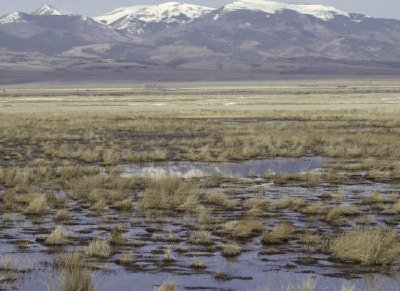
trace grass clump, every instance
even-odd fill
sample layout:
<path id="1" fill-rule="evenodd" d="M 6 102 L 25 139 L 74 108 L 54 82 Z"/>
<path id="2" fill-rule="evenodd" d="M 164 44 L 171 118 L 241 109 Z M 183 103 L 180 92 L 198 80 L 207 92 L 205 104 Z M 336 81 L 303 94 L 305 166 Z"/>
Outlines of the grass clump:
<path id="1" fill-rule="evenodd" d="M 196 258 L 191 264 L 191 268 L 196 269 L 205 269 L 207 268 L 205 264 L 198 258 Z"/>
<path id="2" fill-rule="evenodd" d="M 163 259 L 165 263 L 166 261 L 167 263 L 175 261 L 175 259 L 172 248 L 170 247 L 168 247 L 165 251 Z"/>
<path id="3" fill-rule="evenodd" d="M 294 231 L 294 230 L 293 226 L 286 222 L 282 222 L 282 223 L 277 224 L 272 231 L 264 232 L 261 238 L 262 242 L 265 244 L 280 244 L 285 242 L 289 240 L 292 235 Z"/>
<path id="4" fill-rule="evenodd" d="M 34 194 L 25 210 L 25 214 L 32 215 L 38 215 L 42 214 L 46 211 L 47 211 L 49 207 L 47 197 L 43 194 L 36 194 L 35 196 Z"/>
<path id="5" fill-rule="evenodd" d="M 245 219 L 243 220 L 237 221 L 233 221 L 229 222 L 224 225 L 224 231 L 228 234 L 234 238 L 239 239 L 247 239 L 253 237 L 253 236 L 258 234 L 265 230 L 265 227 L 262 221 L 250 219 Z"/>
<path id="6" fill-rule="evenodd" d="M 50 283 L 48 290 L 51 291 L 95 291 L 98 289 L 93 285 L 92 277 L 89 271 L 84 268 L 84 264 L 82 260 L 82 255 L 78 252 L 74 252 L 67 254 L 58 256 L 54 258 L 54 263 L 60 270 L 57 281 L 58 284 Z"/>
<path id="7" fill-rule="evenodd" d="M 346 216 L 355 216 L 360 214 L 360 212 L 356 207 L 352 206 L 337 206 L 329 211 L 326 218 L 328 222 L 333 223 L 337 222 L 337 221 Z"/>
<path id="8" fill-rule="evenodd" d="M 60 209 L 57 213 L 55 219 L 58 222 L 65 222 L 70 220 L 71 218 L 71 216 L 69 212 L 67 211 L 69 210 L 64 209 Z"/>
<path id="9" fill-rule="evenodd" d="M 47 238 L 45 242 L 48 245 L 62 245 L 66 243 L 65 236 L 65 229 L 62 225 L 58 225 L 50 234 Z"/>
<path id="10" fill-rule="evenodd" d="M 361 203 L 365 205 L 371 205 L 385 203 L 386 201 L 385 197 L 382 193 L 374 191 L 368 198 L 363 199 Z"/>
<path id="11" fill-rule="evenodd" d="M 239 256 L 241 254 L 241 250 L 242 250 L 240 246 L 239 245 L 235 243 L 230 243 L 232 244 L 227 244 L 223 246 L 221 253 L 224 257 L 232 258 L 235 257 Z"/>
<path id="12" fill-rule="evenodd" d="M 164 282 L 154 291 L 176 291 L 177 289 L 177 287 L 175 281 L 171 280 L 168 280 Z"/>
<path id="13" fill-rule="evenodd" d="M 209 195 L 207 198 L 207 202 L 211 204 L 218 205 L 227 209 L 233 209 L 237 208 L 238 204 L 238 201 L 234 199 L 229 198 L 227 194 L 222 192 L 217 192 L 219 193 L 214 193 Z"/>
<path id="14" fill-rule="evenodd" d="M 160 210 L 175 211 L 180 210 L 181 205 L 184 209 L 188 199 L 190 197 L 191 201 L 196 201 L 193 199 L 193 195 L 197 195 L 198 191 L 197 185 L 192 180 L 186 181 L 177 177 L 170 176 L 168 177 L 164 177 L 160 179 L 150 181 L 149 185 L 145 189 L 143 197 L 139 205 L 141 210 Z"/>
<path id="15" fill-rule="evenodd" d="M 102 240 L 99 238 L 94 238 L 85 249 L 85 254 L 92 257 L 101 258 L 107 258 L 111 255 L 112 251 L 112 249 L 110 245 L 107 241 Z"/>
<path id="16" fill-rule="evenodd" d="M 213 238 L 212 237 L 210 233 L 206 231 L 198 231 L 194 233 L 193 233 L 190 239 L 190 241 L 192 244 L 201 245 L 210 245 L 214 244 Z"/>
<path id="17" fill-rule="evenodd" d="M 357 263 L 363 265 L 391 265 L 398 261 L 400 253 L 400 247 L 399 234 L 395 229 L 375 228 L 358 228 L 344 233 L 340 234 L 331 241 L 329 248 L 333 259 L 345 262 Z"/>
<path id="18" fill-rule="evenodd" d="M 312 291 L 316 290 L 316 288 L 317 282 L 315 278 L 309 277 L 309 278 L 302 282 L 295 284 L 289 284 L 289 285 L 286 290 L 289 291 Z"/>
<path id="19" fill-rule="evenodd" d="M 122 226 L 118 225 L 114 227 L 111 230 L 109 241 L 110 244 L 113 245 L 121 245 L 126 244 L 127 240 L 123 237 L 123 234 L 124 230 Z"/>
<path id="20" fill-rule="evenodd" d="M 117 260 L 117 263 L 124 264 L 132 264 L 134 261 L 135 256 L 133 251 L 126 251 L 122 253 Z"/>

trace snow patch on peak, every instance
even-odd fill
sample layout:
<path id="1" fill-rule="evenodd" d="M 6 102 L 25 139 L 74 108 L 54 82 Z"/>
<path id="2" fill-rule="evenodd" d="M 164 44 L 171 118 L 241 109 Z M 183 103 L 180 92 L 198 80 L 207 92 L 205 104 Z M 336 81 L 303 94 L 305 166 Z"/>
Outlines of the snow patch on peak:
<path id="1" fill-rule="evenodd" d="M 16 23 L 25 22 L 25 20 L 23 18 L 21 13 L 17 12 L 13 12 L 13 13 L 8 14 L 0 18 L 0 25 L 3 25 L 11 23 Z"/>
<path id="2" fill-rule="evenodd" d="M 185 22 L 178 17 L 183 17 L 189 19 L 195 19 L 214 10 L 213 8 L 177 2 L 168 2 L 163 4 L 153 5 L 141 5 L 119 8 L 111 12 L 101 16 L 95 17 L 95 20 L 108 24 L 112 24 L 121 21 L 122 19 L 131 20 L 139 20 L 145 22 L 167 22 L 165 23 Z"/>
<path id="3" fill-rule="evenodd" d="M 44 5 L 32 13 L 34 15 L 46 15 L 55 16 L 67 15 L 71 14 L 67 12 L 56 8 L 54 6 L 46 4 L 47 5 Z"/>
<path id="4" fill-rule="evenodd" d="M 252 10 L 265 12 L 271 14 L 284 10 L 290 10 L 295 11 L 301 14 L 310 15 L 325 21 L 332 19 L 337 15 L 340 15 L 349 17 L 349 14 L 345 12 L 332 7 L 322 5 L 306 4 L 297 4 L 283 3 L 274 1 L 266 0 L 238 0 L 234 2 L 225 6 L 224 11 L 248 10 Z"/>

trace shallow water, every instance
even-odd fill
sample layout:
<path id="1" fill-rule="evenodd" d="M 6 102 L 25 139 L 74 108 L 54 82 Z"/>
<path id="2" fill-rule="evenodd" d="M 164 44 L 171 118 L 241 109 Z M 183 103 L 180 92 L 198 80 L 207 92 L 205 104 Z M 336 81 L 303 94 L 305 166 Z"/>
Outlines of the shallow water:
<path id="1" fill-rule="evenodd" d="M 54 212 L 39 218 L 20 215 L 10 221 L 0 220 L 2 231 L 0 238 L 1 254 L 16 254 L 21 262 L 20 271 L 15 274 L 18 279 L 17 284 L 9 286 L 0 283 L 0 290 L 21 290 L 38 291 L 47 290 L 49 278 L 53 278 L 56 271 L 52 263 L 54 256 L 66 250 L 83 249 L 93 237 L 98 236 L 107 239 L 113 226 L 120 224 L 126 229 L 123 235 L 129 242 L 140 241 L 145 245 L 135 247 L 131 245 L 115 246 L 113 256 L 106 260 L 93 262 L 98 267 L 94 271 L 94 283 L 102 290 L 152 290 L 167 279 L 175 280 L 180 290 L 244 290 L 253 291 L 269 290 L 285 291 L 289 283 L 296 284 L 311 277 L 316 279 L 317 290 L 339 290 L 344 282 L 355 284 L 359 290 L 399 290 L 399 274 L 387 275 L 376 269 L 335 263 L 324 253 L 304 253 L 301 243 L 303 232 L 307 230 L 320 235 L 348 229 L 358 225 L 359 218 L 367 217 L 376 225 L 386 225 L 389 220 L 395 220 L 400 223 L 398 216 L 387 215 L 382 211 L 375 211 L 359 204 L 360 200 L 377 190 L 387 197 L 394 193 L 400 193 L 400 185 L 395 184 L 354 181 L 341 185 L 323 183 L 314 187 L 305 187 L 297 184 L 277 185 L 261 176 L 266 172 L 294 173 L 321 169 L 324 159 L 314 158 L 261 160 L 242 163 L 171 163 L 136 166 L 125 166 L 125 175 L 156 176 L 171 174 L 189 177 L 194 170 L 204 176 L 220 173 L 234 179 L 224 179 L 219 188 L 206 188 L 206 193 L 226 191 L 231 197 L 243 202 L 252 197 L 264 197 L 270 203 L 287 198 L 302 198 L 310 202 L 321 201 L 320 195 L 324 193 L 342 193 L 343 204 L 356 205 L 362 212 L 362 216 L 347 219 L 344 225 L 330 225 L 320 216 L 308 216 L 301 213 L 301 209 L 279 209 L 259 218 L 268 229 L 282 221 L 290 221 L 299 232 L 290 242 L 276 246 L 262 245 L 259 235 L 252 239 L 240 243 L 244 251 L 235 259 L 225 259 L 221 254 L 221 246 L 226 243 L 228 238 L 212 231 L 214 246 L 210 248 L 191 244 L 189 238 L 198 228 L 197 214 L 176 214 L 157 220 L 145 217 L 137 208 L 125 214 L 110 208 L 98 215 L 90 211 L 87 206 L 72 200 L 68 207 L 72 219 L 64 224 L 73 243 L 59 248 L 45 246 L 36 239 L 45 236 L 55 227 Z M 213 217 L 221 218 L 225 221 L 241 220 L 243 211 L 228 210 L 214 206 Z M 116 260 L 125 251 L 134 251 L 134 261 L 128 266 L 118 264 Z M 169 264 L 163 264 L 163 253 L 168 247 L 172 248 L 176 260 Z M 203 270 L 192 270 L 191 263 L 198 258 L 208 267 Z M 14 243 L 21 240 L 30 241 L 30 247 L 22 252 Z M 216 280 L 214 276 L 217 271 L 228 274 L 228 280 Z M 177 241 L 167 241 L 168 234 L 173 234 Z M 328 207 L 334 207 L 338 201 L 325 202 Z M 188 250 L 185 254 L 177 251 L 182 245 Z M 315 260 L 311 263 L 303 260 L 310 257 Z M 67 192 L 59 191 L 59 197 L 65 196 Z"/>
<path id="2" fill-rule="evenodd" d="M 141 165 L 136 164 L 132 165 L 124 165 L 119 167 L 124 176 L 150 177 L 155 178 L 171 175 L 185 178 L 210 176 L 215 174 L 219 174 L 225 177 L 262 177 L 269 173 L 285 173 L 292 174 L 318 170 L 322 167 L 324 159 L 321 157 L 304 157 L 295 159 L 280 158 L 257 160 L 251 160 L 243 162 L 215 162 L 211 163 L 197 162 L 181 162 L 153 163 Z"/>

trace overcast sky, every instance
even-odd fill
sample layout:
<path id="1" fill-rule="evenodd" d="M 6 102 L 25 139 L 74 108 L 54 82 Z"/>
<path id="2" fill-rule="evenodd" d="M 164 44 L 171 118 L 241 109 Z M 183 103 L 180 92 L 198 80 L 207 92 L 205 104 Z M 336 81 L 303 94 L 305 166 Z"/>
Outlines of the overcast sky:
<path id="1" fill-rule="evenodd" d="M 0 15 L 15 11 L 30 12 L 44 4 L 51 4 L 55 6 L 74 13 L 82 14 L 88 16 L 94 16 L 102 14 L 118 7 L 142 4 L 155 4 L 169 1 L 145 0 L 0 0 Z M 400 0 L 289 0 L 281 0 L 281 2 L 292 2 L 309 3 L 329 5 L 350 12 L 356 12 L 375 17 L 395 18 L 400 19 Z M 223 0 L 188 0 L 183 2 L 214 7 L 220 7 L 233 1 Z"/>

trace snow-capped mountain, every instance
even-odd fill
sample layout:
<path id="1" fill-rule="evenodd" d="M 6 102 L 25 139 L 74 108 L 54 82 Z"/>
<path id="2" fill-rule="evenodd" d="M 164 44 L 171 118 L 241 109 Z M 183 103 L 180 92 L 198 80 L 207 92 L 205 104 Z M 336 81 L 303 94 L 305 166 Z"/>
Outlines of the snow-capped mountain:
<path id="1" fill-rule="evenodd" d="M 137 35 L 154 32 L 169 28 L 174 27 L 207 14 L 214 10 L 213 8 L 176 2 L 168 2 L 163 4 L 153 5 L 140 5 L 129 7 L 123 7 L 101 16 L 93 18 L 98 21 L 109 25 L 114 28 L 132 35 Z"/>
<path id="2" fill-rule="evenodd" d="M 223 79 L 235 78 L 259 79 L 266 74 L 284 75 L 289 74 L 400 74 L 400 20 L 390 19 L 380 19 L 342 11 L 331 7 L 320 5 L 292 4 L 266 0 L 237 0 L 219 9 L 174 2 L 120 8 L 94 19 L 65 12 L 54 7 L 46 5 L 32 13 L 14 12 L 0 18 L 0 49 L 1 53 L 0 71 L 4 77 L 20 57 L 25 56 L 17 68 L 24 68 L 31 53 L 35 65 L 43 63 L 43 59 L 52 59 L 43 66 L 47 71 L 53 69 L 62 76 L 65 65 L 65 75 L 71 74 L 71 68 L 76 71 L 71 75 L 84 76 L 92 71 L 97 77 L 112 73 L 121 78 L 158 78 L 167 80 L 171 74 L 184 79 L 188 77 L 187 72 L 206 72 L 207 76 L 219 76 Z M 108 63 L 100 66 L 95 62 L 87 63 L 89 59 Z M 5 55 L 9 55 L 10 63 L 6 66 Z M 23 72 L 18 71 L 13 75 L 22 76 Z M 146 68 L 154 68 L 151 74 Z M 35 59 L 40 54 L 41 60 Z M 75 67 L 76 62 L 81 66 Z"/>
<path id="3" fill-rule="evenodd" d="M 6 15 L 2 17 L 0 17 L 0 26 L 12 23 L 24 22 L 24 13 L 17 12 L 13 12 L 11 13 Z"/>
<path id="4" fill-rule="evenodd" d="M 400 20 L 377 19 L 338 10 L 334 8 L 320 5 L 290 4 L 264 0 L 238 0 L 184 25 L 153 35 L 152 42 L 157 49 L 158 54 L 169 60 L 165 63 L 191 63 L 187 60 L 194 59 L 198 65 L 198 61 L 200 54 L 217 68 L 220 64 L 221 56 L 225 56 L 223 63 L 230 64 L 234 62 L 241 62 L 244 68 L 253 65 L 258 67 L 270 59 L 305 58 L 319 58 L 347 60 L 398 60 L 400 56 Z M 171 47 L 179 47 L 180 51 L 174 56 L 181 61 L 171 59 L 173 54 L 166 55 L 165 51 L 172 51 Z"/>
<path id="5" fill-rule="evenodd" d="M 68 12 L 57 8 L 51 5 L 46 4 L 36 10 L 31 14 L 36 15 L 44 15 L 57 16 L 66 15 L 70 15 L 72 14 Z"/>
<path id="6" fill-rule="evenodd" d="M 20 12 L 11 13 L 0 18 L 0 48 L 15 52 L 22 52 L 61 53 L 74 47 L 93 44 L 106 43 L 119 43 L 129 41 L 115 30 L 90 18 L 79 15 L 74 15 L 63 11 L 51 6 L 45 5 L 31 14 Z"/>
<path id="7" fill-rule="evenodd" d="M 289 10 L 294 11 L 300 14 L 309 15 L 313 16 L 322 20 L 330 20 L 334 18 L 338 15 L 345 16 L 349 16 L 349 13 L 336 9 L 337 8 L 321 5 L 299 4 L 291 4 L 265 0 L 239 0 L 225 6 L 222 10 L 230 12 L 240 10 L 244 10 L 261 11 L 270 14 L 275 14 L 281 12 L 285 10 Z"/>

